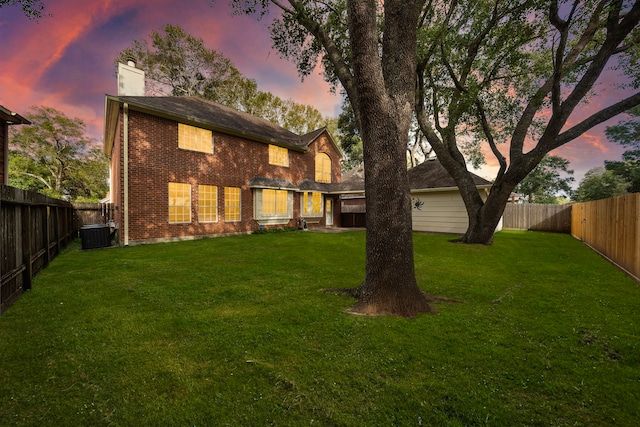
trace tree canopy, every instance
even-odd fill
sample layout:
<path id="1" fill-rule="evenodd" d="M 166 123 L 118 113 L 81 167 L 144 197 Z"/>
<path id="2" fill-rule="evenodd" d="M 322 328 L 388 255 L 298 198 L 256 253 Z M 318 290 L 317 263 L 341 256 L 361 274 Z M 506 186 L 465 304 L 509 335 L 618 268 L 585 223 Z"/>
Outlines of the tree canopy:
<path id="1" fill-rule="evenodd" d="M 620 144 L 631 149 L 625 151 L 622 155 L 622 161 L 605 161 L 605 168 L 628 183 L 627 192 L 632 193 L 640 192 L 640 105 L 628 111 L 629 120 L 621 121 L 618 125 L 607 127 L 606 134 L 609 140 Z"/>
<path id="2" fill-rule="evenodd" d="M 70 118 L 60 111 L 44 106 L 35 106 L 25 116 L 32 124 L 28 126 L 21 126 L 19 130 L 11 129 L 9 149 L 9 184 L 16 187 L 40 192 L 53 197 L 71 200 L 96 201 L 105 197 L 108 190 L 108 162 L 97 142 L 85 136 L 85 124 L 79 118 Z"/>
<path id="3" fill-rule="evenodd" d="M 629 184 L 615 173 L 602 167 L 597 167 L 588 171 L 576 190 L 573 199 L 578 202 L 584 202 L 608 198 L 627 194 L 626 188 Z"/>

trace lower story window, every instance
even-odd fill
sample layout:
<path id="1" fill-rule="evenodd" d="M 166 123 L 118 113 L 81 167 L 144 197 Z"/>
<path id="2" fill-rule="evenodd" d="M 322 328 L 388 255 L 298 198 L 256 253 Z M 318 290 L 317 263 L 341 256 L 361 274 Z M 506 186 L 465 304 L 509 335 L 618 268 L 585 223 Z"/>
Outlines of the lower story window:
<path id="1" fill-rule="evenodd" d="M 218 205 L 217 201 L 218 197 L 217 187 L 209 185 L 198 185 L 198 222 L 216 222 L 218 219 Z"/>
<path id="2" fill-rule="evenodd" d="M 258 221 L 260 225 L 279 224 L 287 224 L 293 217 L 293 192 L 285 190 L 267 189 L 256 189 L 254 192 L 254 219 Z"/>
<path id="3" fill-rule="evenodd" d="M 303 207 L 302 211 L 304 216 L 322 216 L 322 193 L 316 192 L 303 192 Z"/>
<path id="4" fill-rule="evenodd" d="M 191 185 L 184 183 L 176 183 L 170 182 L 168 185 L 169 201 L 168 199 L 169 211 L 169 223 L 191 223 Z"/>
<path id="5" fill-rule="evenodd" d="M 262 211 L 263 215 L 288 215 L 288 192 L 285 190 L 278 190 L 264 189 L 262 192 Z"/>
<path id="6" fill-rule="evenodd" d="M 241 205 L 240 188 L 236 187 L 225 187 L 224 192 L 225 214 L 224 221 L 241 221 Z"/>

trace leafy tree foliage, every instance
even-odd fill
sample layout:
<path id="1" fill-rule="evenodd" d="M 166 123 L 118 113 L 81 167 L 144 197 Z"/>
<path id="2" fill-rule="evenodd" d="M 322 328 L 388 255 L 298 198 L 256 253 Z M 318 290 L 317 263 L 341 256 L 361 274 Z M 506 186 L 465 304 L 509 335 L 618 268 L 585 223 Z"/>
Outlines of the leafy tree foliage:
<path id="1" fill-rule="evenodd" d="M 489 244 L 511 192 L 553 150 L 575 139 L 594 126 L 640 103 L 640 93 L 631 91 L 629 96 L 578 121 L 572 119 L 586 100 L 598 95 L 594 90 L 602 73 L 615 59 L 629 77 L 632 89 L 640 86 L 639 68 L 634 60 L 640 51 L 639 39 L 640 1 L 612 0 L 565 1 L 497 0 L 489 2 L 468 0 L 451 2 L 427 2 L 419 22 L 418 41 L 418 101 L 416 107 L 420 127 L 443 165 L 453 177 L 461 191 L 469 215 L 469 228 L 460 241 Z M 500 166 L 490 194 L 484 202 L 479 195 L 466 165 L 469 159 L 461 148 L 461 139 L 471 149 L 482 144 L 488 148 Z M 500 150 L 500 144 L 508 143 L 506 149 Z"/>
<path id="2" fill-rule="evenodd" d="M 627 191 L 630 193 L 640 192 L 640 107 L 636 107 L 627 112 L 631 117 L 629 120 L 621 122 L 618 125 L 607 127 L 606 134 L 609 140 L 633 148 L 624 152 L 622 156 L 622 161 L 605 161 L 605 168 L 628 183 Z"/>
<path id="3" fill-rule="evenodd" d="M 629 185 L 621 177 L 613 172 L 602 167 L 598 167 L 590 170 L 586 173 L 584 179 L 580 182 L 579 186 L 575 192 L 574 201 L 583 202 L 608 198 L 623 195 L 627 193 L 626 188 Z"/>
<path id="4" fill-rule="evenodd" d="M 19 188 L 37 191 L 53 197 L 75 200 L 97 201 L 105 196 L 108 190 L 108 161 L 96 141 L 85 136 L 85 125 L 80 119 L 67 117 L 64 113 L 49 107 L 35 106 L 25 116 L 32 124 L 28 126 L 22 126 L 17 130 L 11 129 L 9 165 L 9 184 Z"/>
<path id="5" fill-rule="evenodd" d="M 180 26 L 166 25 L 162 32 L 152 31 L 150 38 L 151 44 L 147 39 L 133 41 L 132 45 L 118 54 L 115 61 L 115 66 L 119 62 L 126 63 L 130 58 L 135 61 L 138 68 L 145 70 L 147 90 L 152 95 L 199 96 L 271 121 L 295 133 L 304 134 L 325 126 L 335 127 L 330 118 L 325 117 L 314 107 L 297 103 L 291 100 L 284 100 L 268 92 L 259 91 L 255 81 L 246 77 L 221 53 L 206 47 L 203 40 L 186 33 Z"/>
<path id="6" fill-rule="evenodd" d="M 348 101 L 345 100 L 342 105 L 342 111 L 338 118 L 337 128 L 340 145 L 345 157 L 342 164 L 343 171 L 348 171 L 363 164 L 363 145 L 361 136 L 357 126 L 355 115 Z"/>
<path id="7" fill-rule="evenodd" d="M 0 8 L 10 5 L 14 6 L 18 5 L 22 8 L 23 12 L 28 18 L 33 19 L 42 17 L 42 14 L 44 10 L 44 3 L 40 0 L 0 0 Z"/>
<path id="8" fill-rule="evenodd" d="M 573 175 L 573 170 L 568 169 L 570 161 L 558 156 L 547 155 L 541 161 L 516 187 L 516 192 L 524 195 L 528 203 L 534 203 L 553 204 L 557 202 L 559 192 L 563 192 L 566 197 L 570 197 L 572 192 L 570 184 L 575 179 L 569 175 Z M 562 176 L 562 171 L 566 176 Z"/>
<path id="9" fill-rule="evenodd" d="M 220 53 L 205 46 L 203 40 L 188 34 L 179 26 L 165 25 L 163 33 L 151 31 L 151 46 L 146 39 L 133 41 L 133 45 L 118 54 L 116 61 L 126 63 L 128 59 L 134 59 L 138 67 L 145 70 L 148 91 L 152 94 L 167 94 L 175 96 L 188 96 L 199 95 L 226 105 L 238 107 L 242 104 L 242 96 L 253 89 L 251 82 L 247 82 L 229 60 Z"/>

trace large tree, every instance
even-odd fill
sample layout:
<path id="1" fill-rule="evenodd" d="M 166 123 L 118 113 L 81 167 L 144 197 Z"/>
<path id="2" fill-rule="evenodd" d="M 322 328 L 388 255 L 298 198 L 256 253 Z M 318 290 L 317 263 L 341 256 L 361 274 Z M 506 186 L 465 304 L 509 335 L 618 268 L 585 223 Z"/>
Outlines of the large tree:
<path id="1" fill-rule="evenodd" d="M 411 207 L 406 165 L 407 136 L 410 130 L 415 94 L 415 84 L 417 25 L 425 0 L 362 0 L 314 2 L 291 0 L 286 2 L 262 0 L 231 1 L 241 12 L 266 12 L 269 5 L 278 7 L 270 16 L 275 17 L 271 29 L 274 46 L 285 57 L 295 62 L 302 75 L 310 74 L 322 60 L 326 80 L 342 87 L 353 108 L 363 142 L 367 204 L 366 264 L 364 281 L 352 294 L 358 299 L 351 309 L 354 313 L 411 316 L 432 310 L 428 303 L 428 297 L 418 288 L 415 276 L 412 234 Z"/>
<path id="2" fill-rule="evenodd" d="M 417 115 L 421 128 L 442 164 L 454 178 L 461 192 L 469 216 L 469 227 L 460 242 L 490 244 L 511 192 L 550 152 L 577 138 L 591 128 L 640 103 L 638 72 L 640 0 L 574 0 L 568 1 L 506 0 L 468 1 L 429 2 L 419 21 Z M 484 144 L 500 166 L 488 198 L 484 202 L 476 188 L 461 146 Z M 596 96 L 602 73 L 615 65 L 627 73 L 633 85 L 625 98 L 594 113 L 584 109 L 585 101 Z M 509 145 L 500 151 L 500 143 Z"/>
<path id="3" fill-rule="evenodd" d="M 9 178 L 10 185 L 25 189 L 37 191 L 55 197 L 73 200 L 87 200 L 96 201 L 105 197 L 108 190 L 108 161 L 102 152 L 98 143 L 85 135 L 85 125 L 80 119 L 67 117 L 64 113 L 49 107 L 35 106 L 24 116 L 31 122 L 31 126 L 23 126 L 18 130 L 12 130 L 10 137 Z"/>

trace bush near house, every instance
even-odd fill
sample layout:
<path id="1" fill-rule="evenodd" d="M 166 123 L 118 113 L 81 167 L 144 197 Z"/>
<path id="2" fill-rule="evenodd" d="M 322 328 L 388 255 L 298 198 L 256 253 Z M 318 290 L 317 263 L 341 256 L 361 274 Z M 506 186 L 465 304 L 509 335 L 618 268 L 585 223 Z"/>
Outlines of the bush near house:
<path id="1" fill-rule="evenodd" d="M 345 312 L 354 300 L 319 291 L 324 288 L 356 286 L 363 278 L 365 233 L 326 234 L 297 232 L 234 237 L 83 252 L 68 249 L 34 280 L 33 288 L 0 318 L 0 420 L 6 425 L 440 425 L 634 425 L 640 417 L 637 401 L 640 366 L 639 285 L 575 239 L 566 235 L 511 231 L 497 233 L 494 246 L 453 245 L 445 235 L 415 234 L 416 272 L 420 286 L 431 294 L 461 299 L 466 303 L 437 303 L 440 316 L 424 315 L 411 319 L 353 316 Z"/>

